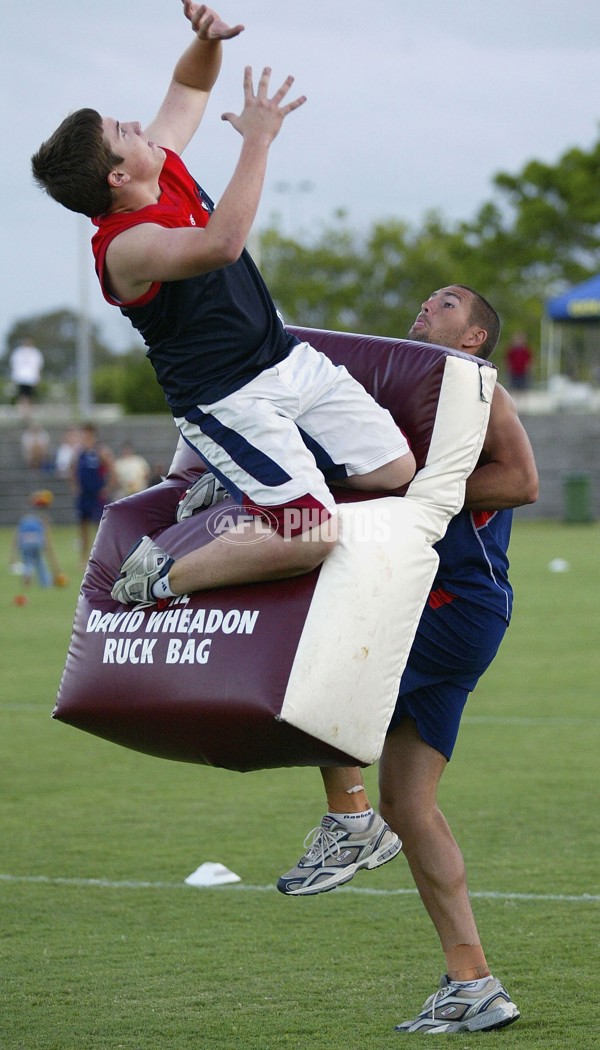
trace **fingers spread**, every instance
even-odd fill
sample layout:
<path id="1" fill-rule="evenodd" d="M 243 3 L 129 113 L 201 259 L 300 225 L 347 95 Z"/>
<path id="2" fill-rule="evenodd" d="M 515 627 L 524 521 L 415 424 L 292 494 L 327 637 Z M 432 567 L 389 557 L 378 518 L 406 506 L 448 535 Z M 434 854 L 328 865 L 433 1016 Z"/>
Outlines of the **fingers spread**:
<path id="1" fill-rule="evenodd" d="M 285 106 L 280 108 L 284 116 L 303 105 L 307 101 L 307 97 L 304 95 L 299 97 Z"/>

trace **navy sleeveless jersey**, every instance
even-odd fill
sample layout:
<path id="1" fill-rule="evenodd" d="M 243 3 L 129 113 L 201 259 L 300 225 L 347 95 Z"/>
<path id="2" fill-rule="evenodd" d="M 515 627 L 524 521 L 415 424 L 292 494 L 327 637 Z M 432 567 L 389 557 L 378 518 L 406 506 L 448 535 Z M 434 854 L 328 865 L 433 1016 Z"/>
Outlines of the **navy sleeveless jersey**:
<path id="1" fill-rule="evenodd" d="M 442 589 L 452 595 L 465 598 L 474 603 L 496 612 L 509 622 L 512 610 L 513 591 L 508 578 L 509 561 L 507 555 L 512 523 L 512 511 L 474 512 L 463 510 L 450 521 L 446 534 L 435 546 L 440 562 L 432 590 Z"/>
<path id="2" fill-rule="evenodd" d="M 120 302 L 111 295 L 106 276 L 105 261 L 106 251 L 112 239 L 124 230 L 143 223 L 153 223 L 169 228 L 207 226 L 214 204 L 189 173 L 179 156 L 166 149 L 166 158 L 159 180 L 161 196 L 157 203 L 133 212 L 108 214 L 93 220 L 98 229 L 92 240 L 97 272 L 104 296 L 110 304 L 117 305 L 143 337 L 149 357 L 173 415 L 183 415 L 196 404 L 209 404 L 240 388 L 265 369 L 284 359 L 299 341 L 284 328 L 259 271 L 246 250 L 234 264 L 184 280 L 154 283 L 145 295 L 131 302 Z"/>
<path id="3" fill-rule="evenodd" d="M 90 495 L 98 495 L 106 484 L 106 471 L 100 455 L 96 449 L 83 449 L 79 454 L 76 460 L 75 469 L 77 479 L 81 492 Z"/>

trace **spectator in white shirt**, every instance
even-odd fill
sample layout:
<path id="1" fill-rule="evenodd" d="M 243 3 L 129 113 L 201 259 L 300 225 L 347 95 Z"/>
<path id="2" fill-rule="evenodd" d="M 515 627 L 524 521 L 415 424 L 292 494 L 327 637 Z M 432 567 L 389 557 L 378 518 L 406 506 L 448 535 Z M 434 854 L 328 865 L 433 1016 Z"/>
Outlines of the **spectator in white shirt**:
<path id="1" fill-rule="evenodd" d="M 25 419 L 29 419 L 36 390 L 39 384 L 44 364 L 43 356 L 30 337 L 26 336 L 12 351 L 10 355 L 10 378 L 16 389 L 16 399 L 21 415 Z"/>

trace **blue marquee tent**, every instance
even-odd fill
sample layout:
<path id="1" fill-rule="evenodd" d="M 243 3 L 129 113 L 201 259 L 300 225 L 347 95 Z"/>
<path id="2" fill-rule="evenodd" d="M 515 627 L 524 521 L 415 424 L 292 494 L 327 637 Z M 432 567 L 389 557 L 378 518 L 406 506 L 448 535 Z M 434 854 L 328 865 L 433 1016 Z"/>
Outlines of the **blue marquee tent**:
<path id="1" fill-rule="evenodd" d="M 597 382 L 600 371 L 600 347 L 599 342 L 600 314 L 600 273 L 546 302 L 546 315 L 549 321 L 546 337 L 541 340 L 544 346 L 545 368 L 547 382 L 556 374 L 566 374 L 573 379 Z"/>
<path id="2" fill-rule="evenodd" d="M 547 312 L 551 320 L 558 322 L 600 321 L 600 273 L 573 287 L 561 295 L 550 300 L 546 306 Z"/>

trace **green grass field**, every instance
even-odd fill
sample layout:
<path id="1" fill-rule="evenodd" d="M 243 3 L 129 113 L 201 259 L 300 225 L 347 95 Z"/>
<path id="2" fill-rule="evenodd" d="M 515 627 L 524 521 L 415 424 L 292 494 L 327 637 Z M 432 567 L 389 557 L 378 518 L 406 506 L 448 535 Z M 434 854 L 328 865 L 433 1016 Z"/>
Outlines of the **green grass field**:
<path id="1" fill-rule="evenodd" d="M 413 1038 L 393 1034 L 393 1025 L 415 1014 L 443 971 L 443 956 L 402 857 L 377 872 L 359 875 L 346 889 L 306 900 L 288 900 L 274 890 L 275 878 L 299 857 L 305 833 L 320 820 L 323 808 L 317 770 L 295 769 L 243 774 L 163 761 L 120 748 L 49 719 L 67 650 L 79 578 L 73 530 L 60 529 L 55 535 L 71 585 L 46 591 L 31 586 L 28 605 L 13 605 L 20 581 L 5 570 L 2 603 L 0 772 L 1 790 L 0 891 L 2 895 L 0 1047 L 4 1050 L 383 1050 Z M 443 781 L 442 804 L 466 855 L 477 918 L 490 964 L 521 1008 L 522 1021 L 497 1034 L 448 1037 L 458 1049 L 478 1043 L 549 1050 L 600 1047 L 597 1017 L 600 850 L 598 831 L 600 527 L 528 522 L 516 524 L 512 547 L 512 576 L 517 596 L 514 619 L 500 654 L 469 703 L 455 756 Z M 183 879 L 206 860 L 221 861 L 242 877 L 241 884 L 215 889 L 192 889 Z M 570 562 L 569 572 L 550 572 L 547 564 L 556 557 Z M 0 552 L 7 566 L 10 534 L 0 530 Z M 376 770 L 368 770 L 367 782 L 376 801 Z"/>

